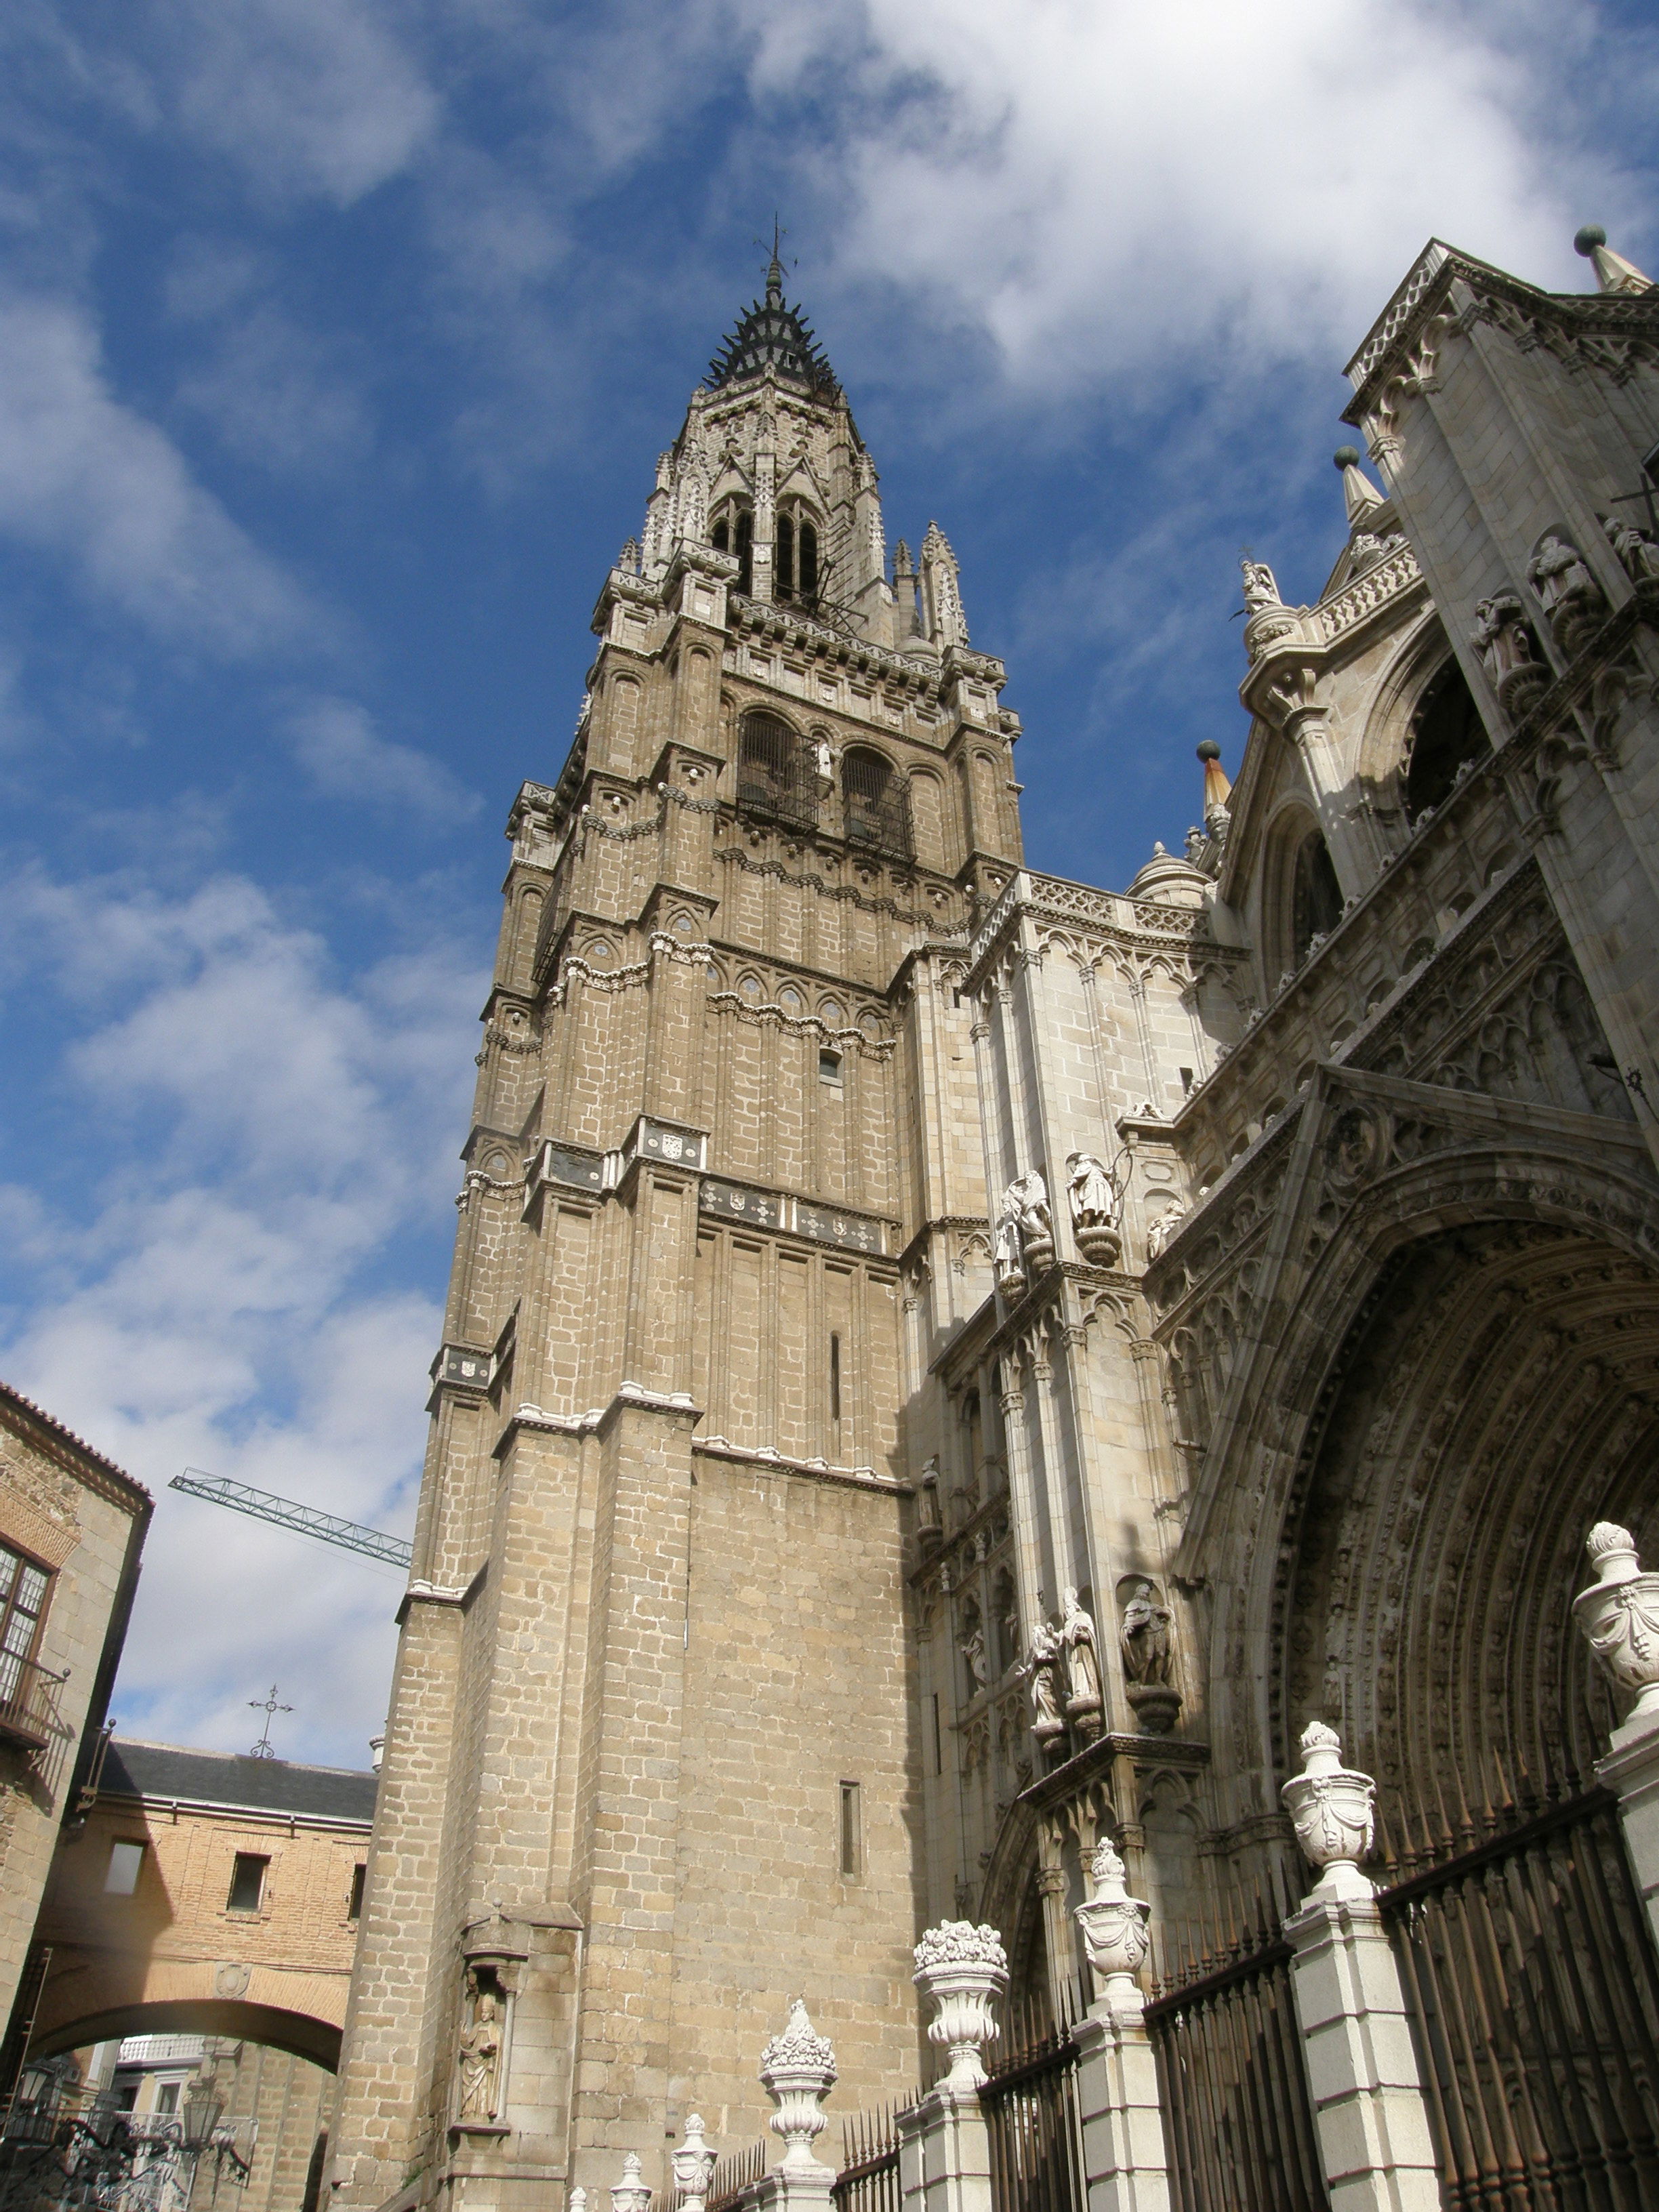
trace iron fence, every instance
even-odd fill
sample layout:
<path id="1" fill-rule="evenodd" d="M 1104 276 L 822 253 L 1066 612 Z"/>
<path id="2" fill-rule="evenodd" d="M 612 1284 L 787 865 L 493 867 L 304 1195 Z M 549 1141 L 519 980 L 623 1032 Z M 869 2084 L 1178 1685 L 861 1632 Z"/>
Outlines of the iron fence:
<path id="1" fill-rule="evenodd" d="M 842 2125 L 842 2163 L 831 2192 L 836 2212 L 899 2212 L 900 2198 L 898 2107 L 888 2107 L 872 2115 L 858 2114 Z"/>
<path id="2" fill-rule="evenodd" d="M 1328 2201 L 1304 2063 L 1291 1978 L 1291 1947 L 1277 1933 L 1281 1913 L 1258 1898 L 1249 1922 L 1225 1941 L 1212 1936 L 1164 1978 L 1145 2014 L 1155 2051 L 1169 2159 L 1171 2198 L 1178 2212 L 1328 2212 Z"/>
<path id="3" fill-rule="evenodd" d="M 1401 1971 L 1449 2212 L 1630 2212 L 1659 2204 L 1659 1961 L 1623 1845 L 1615 1798 L 1603 1788 L 1562 1793 L 1553 1804 L 1501 1785 L 1473 1813 L 1466 1807 L 1383 1840 L 1394 1881 L 1379 1900 Z"/>
<path id="4" fill-rule="evenodd" d="M 718 2159 L 710 2172 L 706 2212 L 730 2212 L 762 2178 L 766 2169 L 767 2146 L 763 2138 L 752 2145 Z"/>
<path id="5" fill-rule="evenodd" d="M 981 2108 L 987 2122 L 994 2212 L 1085 2212 L 1086 2194 L 1077 2078 L 1079 2051 L 1073 2031 L 1073 2007 L 1066 2002 L 1055 2021 L 1035 2013 L 1010 2024 L 1006 2050 L 980 2091 Z"/>

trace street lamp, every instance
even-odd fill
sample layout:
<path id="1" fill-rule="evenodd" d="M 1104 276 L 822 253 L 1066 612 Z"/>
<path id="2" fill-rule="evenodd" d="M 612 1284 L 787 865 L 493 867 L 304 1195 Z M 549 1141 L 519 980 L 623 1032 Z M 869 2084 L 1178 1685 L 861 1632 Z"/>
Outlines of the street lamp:
<path id="1" fill-rule="evenodd" d="M 223 2109 L 223 2099 L 216 2094 L 210 2081 L 197 2080 L 191 2082 L 183 2096 L 180 2112 L 182 2147 L 194 2159 L 211 2146 Z"/>

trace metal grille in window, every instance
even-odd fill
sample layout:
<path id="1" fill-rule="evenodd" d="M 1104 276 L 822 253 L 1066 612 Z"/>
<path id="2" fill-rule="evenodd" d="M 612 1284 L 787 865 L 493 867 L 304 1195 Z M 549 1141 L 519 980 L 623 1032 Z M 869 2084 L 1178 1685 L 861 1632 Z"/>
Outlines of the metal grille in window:
<path id="1" fill-rule="evenodd" d="M 806 830 L 816 826 L 817 819 L 817 781 L 812 758 L 799 735 L 777 716 L 758 713 L 745 719 L 742 730 L 738 775 L 738 804 L 746 810 Z"/>
<path id="2" fill-rule="evenodd" d="M 0 1545 L 0 1705 L 8 1705 L 16 1699 L 37 1637 L 49 1578 L 46 1571 L 9 1548 Z"/>
<path id="3" fill-rule="evenodd" d="M 844 831 L 848 842 L 866 846 L 887 854 L 908 858 L 912 849 L 908 784 L 878 754 L 854 748 L 844 755 L 842 771 Z"/>

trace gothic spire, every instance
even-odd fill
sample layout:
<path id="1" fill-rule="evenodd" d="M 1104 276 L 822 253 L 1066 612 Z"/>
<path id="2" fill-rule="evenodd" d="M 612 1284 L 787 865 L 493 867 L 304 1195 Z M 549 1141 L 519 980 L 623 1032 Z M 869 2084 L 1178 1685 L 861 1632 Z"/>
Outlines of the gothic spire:
<path id="1" fill-rule="evenodd" d="M 719 389 L 739 380 L 761 374 L 769 367 L 780 380 L 804 387 L 811 397 L 829 401 L 839 394 L 837 380 L 800 308 L 786 304 L 783 294 L 783 271 L 778 251 L 779 238 L 775 227 L 773 250 L 767 273 L 764 299 L 754 302 L 723 343 L 704 380 L 709 389 Z"/>

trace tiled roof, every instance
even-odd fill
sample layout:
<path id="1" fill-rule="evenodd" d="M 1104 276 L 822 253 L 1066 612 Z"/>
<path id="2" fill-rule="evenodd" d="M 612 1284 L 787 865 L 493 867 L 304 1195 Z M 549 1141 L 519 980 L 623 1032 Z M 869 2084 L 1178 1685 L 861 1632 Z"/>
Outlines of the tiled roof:
<path id="1" fill-rule="evenodd" d="M 109 1745 L 99 1784 L 99 1796 L 133 1796 L 367 1823 L 374 1818 L 378 1778 L 375 1773 L 200 1750 L 117 1737 Z"/>

